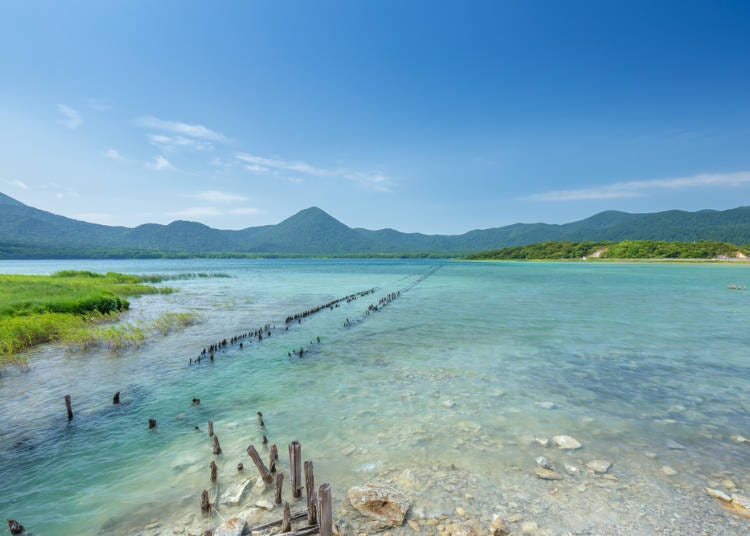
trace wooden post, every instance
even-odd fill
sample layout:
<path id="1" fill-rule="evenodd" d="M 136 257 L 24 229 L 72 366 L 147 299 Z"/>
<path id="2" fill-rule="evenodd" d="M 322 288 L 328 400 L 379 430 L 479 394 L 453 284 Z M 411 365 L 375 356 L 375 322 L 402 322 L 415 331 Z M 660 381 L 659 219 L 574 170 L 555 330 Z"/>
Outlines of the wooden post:
<path id="1" fill-rule="evenodd" d="M 323 483 L 319 489 L 319 510 L 320 532 L 320 536 L 332 536 L 333 530 L 331 488 L 329 483 Z"/>
<path id="2" fill-rule="evenodd" d="M 213 423 L 210 419 L 208 422 L 208 436 L 211 437 L 214 435 L 213 424 Z"/>
<path id="3" fill-rule="evenodd" d="M 67 412 L 67 417 L 69 421 L 73 419 L 73 413 L 72 409 L 71 396 L 66 394 L 64 398 Z"/>
<path id="4" fill-rule="evenodd" d="M 317 523 L 314 483 L 313 462 L 308 460 L 304 462 L 304 467 L 306 490 L 306 497 L 308 517 L 308 525 L 313 525 Z"/>
<path id="5" fill-rule="evenodd" d="M 157 422 L 156 419 L 150 418 L 148 422 L 149 424 L 149 429 L 152 429 L 156 427 L 157 426 Z"/>
<path id="6" fill-rule="evenodd" d="M 216 455 L 220 455 L 222 451 L 220 447 L 219 440 L 217 435 L 213 435 L 213 454 Z"/>
<path id="7" fill-rule="evenodd" d="M 289 448 L 291 481 L 292 494 L 293 498 L 301 498 L 301 444 L 296 440 L 289 444 Z"/>
<path id="8" fill-rule="evenodd" d="M 238 472 L 242 472 L 244 469 L 244 465 L 242 463 L 238 463 L 237 468 Z"/>
<path id="9" fill-rule="evenodd" d="M 282 500 L 281 501 L 283 481 L 284 476 L 283 473 L 277 473 L 275 481 L 275 504 L 277 505 L 281 504 Z"/>
<path id="10" fill-rule="evenodd" d="M 210 481 L 212 482 L 216 482 L 217 478 L 217 467 L 216 463 L 212 460 L 210 463 Z"/>
<path id="11" fill-rule="evenodd" d="M 247 448 L 247 453 L 252 459 L 265 483 L 270 484 L 273 479 L 270 473 L 263 462 L 253 444 Z"/>
<path id="12" fill-rule="evenodd" d="M 25 530 L 24 526 L 17 521 L 12 519 L 7 519 L 9 530 L 12 535 L 17 535 L 22 534 Z"/>
<path id="13" fill-rule="evenodd" d="M 276 473 L 276 462 L 278 459 L 278 450 L 276 444 L 272 444 L 270 449 L 269 464 L 269 469 L 271 473 Z"/>
<path id="14" fill-rule="evenodd" d="M 289 504 L 288 502 L 285 502 L 284 507 L 283 520 L 280 531 L 283 534 L 291 531 L 291 516 Z"/>
<path id="15" fill-rule="evenodd" d="M 204 514 L 210 512 L 211 505 L 210 504 L 209 499 L 209 495 L 207 490 L 203 490 L 202 494 L 201 495 L 201 510 Z"/>
<path id="16" fill-rule="evenodd" d="M 118 391 L 114 394 L 113 399 L 113 404 L 119 404 L 120 402 L 120 391 Z"/>
<path id="17" fill-rule="evenodd" d="M 265 427 L 263 416 L 262 412 L 258 411 L 257 413 L 260 427 Z"/>

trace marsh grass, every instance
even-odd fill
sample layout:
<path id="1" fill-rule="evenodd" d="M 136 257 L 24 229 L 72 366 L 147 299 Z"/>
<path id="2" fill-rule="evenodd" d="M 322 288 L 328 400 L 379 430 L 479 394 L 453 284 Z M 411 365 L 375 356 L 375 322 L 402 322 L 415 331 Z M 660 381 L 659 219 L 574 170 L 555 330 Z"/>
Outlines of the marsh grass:
<path id="1" fill-rule="evenodd" d="M 86 333 L 90 332 L 103 341 L 108 340 L 112 348 L 141 343 L 145 337 L 144 328 L 136 326 L 129 327 L 100 324 L 114 318 L 118 313 L 129 308 L 129 303 L 125 296 L 137 296 L 151 294 L 171 293 L 174 289 L 167 287 L 156 287 L 143 282 L 154 283 L 165 280 L 162 276 L 138 276 L 115 273 L 98 274 L 94 272 L 66 270 L 47 276 L 13 275 L 0 275 L 0 366 L 19 362 L 20 353 L 35 345 L 52 341 L 86 341 Z M 164 320 L 165 326 L 173 325 Z M 180 324 L 174 319 L 174 325 Z"/>

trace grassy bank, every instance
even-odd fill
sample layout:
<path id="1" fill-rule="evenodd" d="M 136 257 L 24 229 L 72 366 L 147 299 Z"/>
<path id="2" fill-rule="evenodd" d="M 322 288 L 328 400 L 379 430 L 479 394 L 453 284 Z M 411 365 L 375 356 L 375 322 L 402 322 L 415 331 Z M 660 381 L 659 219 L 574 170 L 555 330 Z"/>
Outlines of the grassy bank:
<path id="1" fill-rule="evenodd" d="M 103 274 L 81 271 L 63 271 L 47 276 L 11 275 L 0 275 L 0 366 L 15 361 L 14 356 L 36 344 L 70 338 L 81 339 L 81 334 L 91 330 L 99 324 L 129 307 L 126 297 L 169 292 L 173 290 L 166 287 L 156 287 L 146 283 L 158 282 L 158 278 L 112 273 Z"/>

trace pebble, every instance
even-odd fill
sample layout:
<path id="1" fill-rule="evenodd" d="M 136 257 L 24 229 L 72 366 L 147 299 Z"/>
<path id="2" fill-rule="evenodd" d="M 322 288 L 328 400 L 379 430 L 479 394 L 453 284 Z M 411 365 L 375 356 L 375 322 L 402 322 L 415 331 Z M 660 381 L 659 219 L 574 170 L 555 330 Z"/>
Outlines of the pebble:
<path id="1" fill-rule="evenodd" d="M 677 474 L 677 471 L 671 467 L 667 466 L 663 466 L 662 465 L 661 470 L 666 476 L 673 476 Z"/>
<path id="2" fill-rule="evenodd" d="M 410 520 L 407 522 L 410 528 L 416 532 L 420 532 L 421 530 L 420 526 L 419 525 L 416 521 L 412 520 Z"/>
<path id="3" fill-rule="evenodd" d="M 562 480 L 563 476 L 552 469 L 548 469 L 540 467 L 535 471 L 536 476 L 541 479 L 546 480 Z"/>
<path id="4" fill-rule="evenodd" d="M 711 488 L 705 488 L 706 493 L 710 496 L 716 499 L 726 502 L 731 502 L 731 497 L 722 491 Z"/>
<path id="5" fill-rule="evenodd" d="M 536 404 L 539 408 L 549 410 L 556 409 L 560 407 L 559 405 L 553 402 L 549 401 L 545 401 L 541 402 L 537 402 Z"/>
<path id="6" fill-rule="evenodd" d="M 579 468 L 571 464 L 565 463 L 564 465 L 565 471 L 569 474 L 573 475 L 578 473 L 579 472 Z"/>
<path id="7" fill-rule="evenodd" d="M 590 461 L 585 465 L 593 471 L 598 474 L 604 474 L 608 472 L 612 466 L 612 462 L 605 460 L 598 459 Z"/>
<path id="8" fill-rule="evenodd" d="M 722 488 L 723 487 L 729 490 L 735 489 L 736 487 L 735 483 L 731 480 L 729 479 L 725 479 L 721 481 Z"/>
<path id="9" fill-rule="evenodd" d="M 539 467 L 550 470 L 554 470 L 551 464 L 547 458 L 543 456 L 540 456 L 536 458 L 536 462 Z"/>
<path id="10" fill-rule="evenodd" d="M 464 517 L 466 516 L 466 512 L 465 511 L 462 507 L 456 507 L 455 512 L 456 510 L 457 515 Z"/>
<path id="11" fill-rule="evenodd" d="M 541 446 L 545 448 L 549 446 L 549 439 L 545 438 L 534 438 L 534 442 Z"/>
<path id="12" fill-rule="evenodd" d="M 521 530 L 522 534 L 532 534 L 538 530 L 538 525 L 536 522 L 532 521 L 527 521 L 522 523 L 521 524 Z"/>

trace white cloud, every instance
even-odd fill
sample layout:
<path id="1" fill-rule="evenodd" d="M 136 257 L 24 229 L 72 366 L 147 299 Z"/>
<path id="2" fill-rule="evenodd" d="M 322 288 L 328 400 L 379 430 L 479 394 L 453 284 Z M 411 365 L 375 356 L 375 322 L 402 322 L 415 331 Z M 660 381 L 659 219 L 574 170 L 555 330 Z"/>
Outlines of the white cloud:
<path id="1" fill-rule="evenodd" d="M 16 179 L 12 179 L 4 182 L 8 183 L 8 184 L 24 190 L 29 190 L 29 186 L 27 184 L 20 180 Z"/>
<path id="2" fill-rule="evenodd" d="M 121 161 L 125 159 L 119 154 L 119 152 L 115 149 L 111 148 L 106 151 L 105 151 L 104 155 L 105 157 L 116 161 Z"/>
<path id="3" fill-rule="evenodd" d="M 194 194 L 190 194 L 188 197 L 199 199 L 212 202 L 235 202 L 248 200 L 246 196 L 219 191 L 212 190 L 210 191 L 205 191 Z"/>
<path id="4" fill-rule="evenodd" d="M 157 155 L 152 162 L 146 163 L 146 166 L 150 168 L 158 171 L 168 169 L 174 169 L 172 165 L 165 157 L 161 155 Z"/>
<path id="5" fill-rule="evenodd" d="M 626 198 L 641 197 L 649 191 L 662 189 L 675 190 L 703 187 L 739 187 L 750 183 L 750 172 L 744 171 L 735 173 L 713 174 L 708 173 L 679 178 L 638 181 L 619 182 L 592 188 L 578 189 L 555 190 L 531 195 L 524 199 L 532 201 L 564 201 Z"/>
<path id="6" fill-rule="evenodd" d="M 207 142 L 181 136 L 169 136 L 161 134 L 152 134 L 148 136 L 153 145 L 155 145 L 166 151 L 172 151 L 183 148 L 193 149 L 199 151 L 204 151 L 213 150 L 213 145 Z"/>
<path id="7" fill-rule="evenodd" d="M 62 104 L 58 104 L 57 109 L 65 118 L 60 120 L 60 123 L 71 129 L 75 129 L 83 123 L 83 120 L 80 115 L 78 111 L 66 105 Z"/>
<path id="8" fill-rule="evenodd" d="M 367 172 L 341 168 L 330 169 L 318 167 L 302 161 L 294 161 L 263 157 L 246 153 L 239 153 L 235 157 L 245 163 L 245 169 L 254 173 L 264 174 L 282 171 L 289 171 L 317 177 L 327 177 L 342 178 L 359 184 L 369 189 L 384 192 L 389 191 L 388 183 L 390 179 L 381 172 Z"/>
<path id="9" fill-rule="evenodd" d="M 183 123 L 185 122 L 163 120 L 152 116 L 146 116 L 137 119 L 137 123 L 144 127 L 156 130 L 193 138 L 218 142 L 225 142 L 229 140 L 222 134 L 216 131 L 210 129 L 202 125 Z"/>

